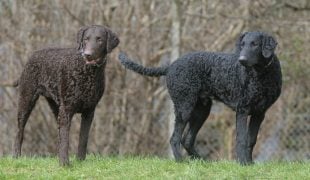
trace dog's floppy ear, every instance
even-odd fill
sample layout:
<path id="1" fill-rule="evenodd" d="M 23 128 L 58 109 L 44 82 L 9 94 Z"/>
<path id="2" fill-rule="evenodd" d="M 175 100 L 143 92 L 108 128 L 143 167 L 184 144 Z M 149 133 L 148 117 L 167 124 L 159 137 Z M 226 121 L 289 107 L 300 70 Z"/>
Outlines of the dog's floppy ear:
<path id="1" fill-rule="evenodd" d="M 241 51 L 241 42 L 244 37 L 248 32 L 244 32 L 241 34 L 240 35 L 236 42 L 236 51 L 239 52 Z"/>
<path id="2" fill-rule="evenodd" d="M 277 41 L 272 36 L 265 34 L 262 37 L 262 55 L 266 58 L 271 58 L 274 53 L 275 49 L 277 45 Z"/>
<path id="3" fill-rule="evenodd" d="M 77 44 L 78 44 L 77 49 L 78 51 L 82 51 L 80 50 L 83 49 L 83 40 L 85 31 L 90 27 L 88 26 L 83 26 L 85 27 L 81 27 L 77 34 Z"/>
<path id="4" fill-rule="evenodd" d="M 109 29 L 108 28 L 106 29 L 107 33 L 107 53 L 110 53 L 114 48 L 118 46 L 119 42 L 120 42 L 118 36 L 113 32 Z"/>

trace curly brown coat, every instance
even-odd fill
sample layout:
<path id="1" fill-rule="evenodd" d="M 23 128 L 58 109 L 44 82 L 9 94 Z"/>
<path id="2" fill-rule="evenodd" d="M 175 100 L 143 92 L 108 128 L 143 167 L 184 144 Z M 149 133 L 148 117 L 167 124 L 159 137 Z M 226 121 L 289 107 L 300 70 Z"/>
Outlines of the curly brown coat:
<path id="1" fill-rule="evenodd" d="M 81 124 L 77 158 L 81 160 L 85 159 L 89 131 L 93 119 L 95 108 L 104 93 L 105 83 L 105 68 L 107 61 L 106 55 L 112 51 L 119 43 L 118 37 L 108 28 L 103 26 L 93 25 L 80 28 L 77 36 L 78 48 L 52 48 L 44 49 L 34 52 L 25 66 L 20 78 L 17 83 L 19 87 L 18 104 L 18 129 L 15 142 L 13 155 L 16 157 L 20 156 L 24 130 L 26 123 L 35 104 L 40 95 L 45 97 L 57 120 L 59 132 L 59 156 L 60 164 L 65 165 L 69 164 L 68 152 L 69 142 L 69 133 L 72 116 L 76 113 L 81 113 L 82 120 Z"/>

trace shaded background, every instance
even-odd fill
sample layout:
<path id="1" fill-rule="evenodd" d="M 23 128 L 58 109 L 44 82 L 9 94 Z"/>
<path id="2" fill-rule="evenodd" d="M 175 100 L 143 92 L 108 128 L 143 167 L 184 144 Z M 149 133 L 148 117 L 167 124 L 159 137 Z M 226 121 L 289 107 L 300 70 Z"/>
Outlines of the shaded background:
<path id="1" fill-rule="evenodd" d="M 188 52 L 202 50 L 231 52 L 234 48 L 234 43 L 241 32 L 255 30 L 267 31 L 278 39 L 277 53 L 281 62 L 283 77 L 283 90 L 281 96 L 268 112 L 260 132 L 254 154 L 255 159 L 259 161 L 270 160 L 310 160 L 310 83 L 309 79 L 310 71 L 310 1 L 306 0 L 223 0 L 219 1 L 207 0 L 176 0 L 172 1 L 158 0 L 123 0 L 103 1 L 85 0 L 78 1 L 68 0 L 45 1 L 41 0 L 0 0 L 0 141 L 0 156 L 10 154 L 17 127 L 16 111 L 17 89 L 10 86 L 12 82 L 18 78 L 31 52 L 48 46 L 65 47 L 76 46 L 76 33 L 81 26 L 92 24 L 107 25 L 120 36 L 121 43 L 109 56 L 106 74 L 108 80 L 105 93 L 97 108 L 91 130 L 88 149 L 90 153 L 109 155 L 113 154 L 154 155 L 165 157 L 171 156 L 169 141 L 171 130 L 172 109 L 163 78 L 151 78 L 138 75 L 123 68 L 117 60 L 118 52 L 123 51 L 140 63 L 147 66 L 158 66 L 169 63 L 177 57 Z M 220 103 L 214 103 L 210 116 L 198 134 L 196 145 L 199 152 L 207 159 L 233 159 L 235 138 L 235 114 Z M 46 102 L 40 98 L 30 118 L 26 127 L 22 153 L 28 155 L 55 155 L 57 151 L 57 124 Z M 73 119 L 70 136 L 70 152 L 74 153 L 77 148 L 80 116 L 76 115 Z"/>

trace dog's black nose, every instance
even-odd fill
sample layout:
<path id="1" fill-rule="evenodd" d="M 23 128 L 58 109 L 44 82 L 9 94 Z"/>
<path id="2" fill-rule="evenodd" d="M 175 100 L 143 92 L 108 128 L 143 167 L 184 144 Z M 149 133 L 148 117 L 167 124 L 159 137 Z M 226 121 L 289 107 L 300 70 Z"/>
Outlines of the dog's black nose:
<path id="1" fill-rule="evenodd" d="M 247 60 L 246 56 L 240 56 L 238 59 L 239 61 L 242 65 L 246 65 L 247 64 Z"/>
<path id="2" fill-rule="evenodd" d="M 87 59 L 91 59 L 93 57 L 91 56 L 93 55 L 84 53 L 83 56 Z"/>
<path id="3" fill-rule="evenodd" d="M 246 56 L 241 56 L 237 59 L 240 61 L 246 61 L 247 60 Z"/>

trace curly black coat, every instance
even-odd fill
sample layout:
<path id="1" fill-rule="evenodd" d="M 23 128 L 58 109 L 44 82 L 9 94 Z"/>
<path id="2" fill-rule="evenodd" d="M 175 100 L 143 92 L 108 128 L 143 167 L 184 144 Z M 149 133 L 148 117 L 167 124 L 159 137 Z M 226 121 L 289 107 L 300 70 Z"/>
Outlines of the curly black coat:
<path id="1" fill-rule="evenodd" d="M 81 160 L 85 159 L 89 130 L 93 119 L 95 108 L 103 94 L 105 86 L 105 68 L 107 61 L 106 55 L 112 51 L 119 43 L 118 37 L 109 29 L 103 26 L 93 25 L 81 28 L 77 35 L 78 48 L 50 48 L 41 50 L 34 52 L 25 66 L 18 83 L 19 88 L 18 105 L 18 130 L 14 146 L 14 156 L 17 157 L 21 155 L 21 147 L 23 139 L 24 128 L 35 104 L 40 95 L 45 97 L 57 120 L 59 132 L 59 160 L 62 165 L 69 165 L 68 153 L 69 139 L 69 132 L 72 118 L 75 113 L 81 113 L 82 120 L 81 123 L 80 136 L 77 155 L 77 158 Z"/>
<path id="2" fill-rule="evenodd" d="M 175 128 L 170 141 L 174 155 L 177 160 L 181 160 L 180 146 L 181 142 L 190 156 L 195 158 L 200 157 L 194 148 L 194 142 L 197 134 L 210 112 L 213 99 L 224 103 L 236 112 L 236 148 L 237 158 L 241 164 L 247 164 L 252 163 L 252 152 L 257 138 L 258 130 L 268 108 L 276 101 L 280 94 L 282 85 L 280 64 L 277 57 L 274 52 L 277 44 L 274 38 L 263 32 L 248 32 L 241 35 L 236 44 L 236 51 L 232 53 L 200 52 L 190 53 L 179 58 L 169 66 L 154 68 L 150 68 L 144 67 L 130 60 L 122 52 L 119 57 L 122 64 L 127 68 L 143 75 L 152 76 L 166 76 L 166 80 L 168 91 L 174 104 L 175 112 Z M 188 131 L 183 135 L 186 124 L 190 125 Z M 250 116 L 250 121 L 247 126 L 247 117 Z"/>

